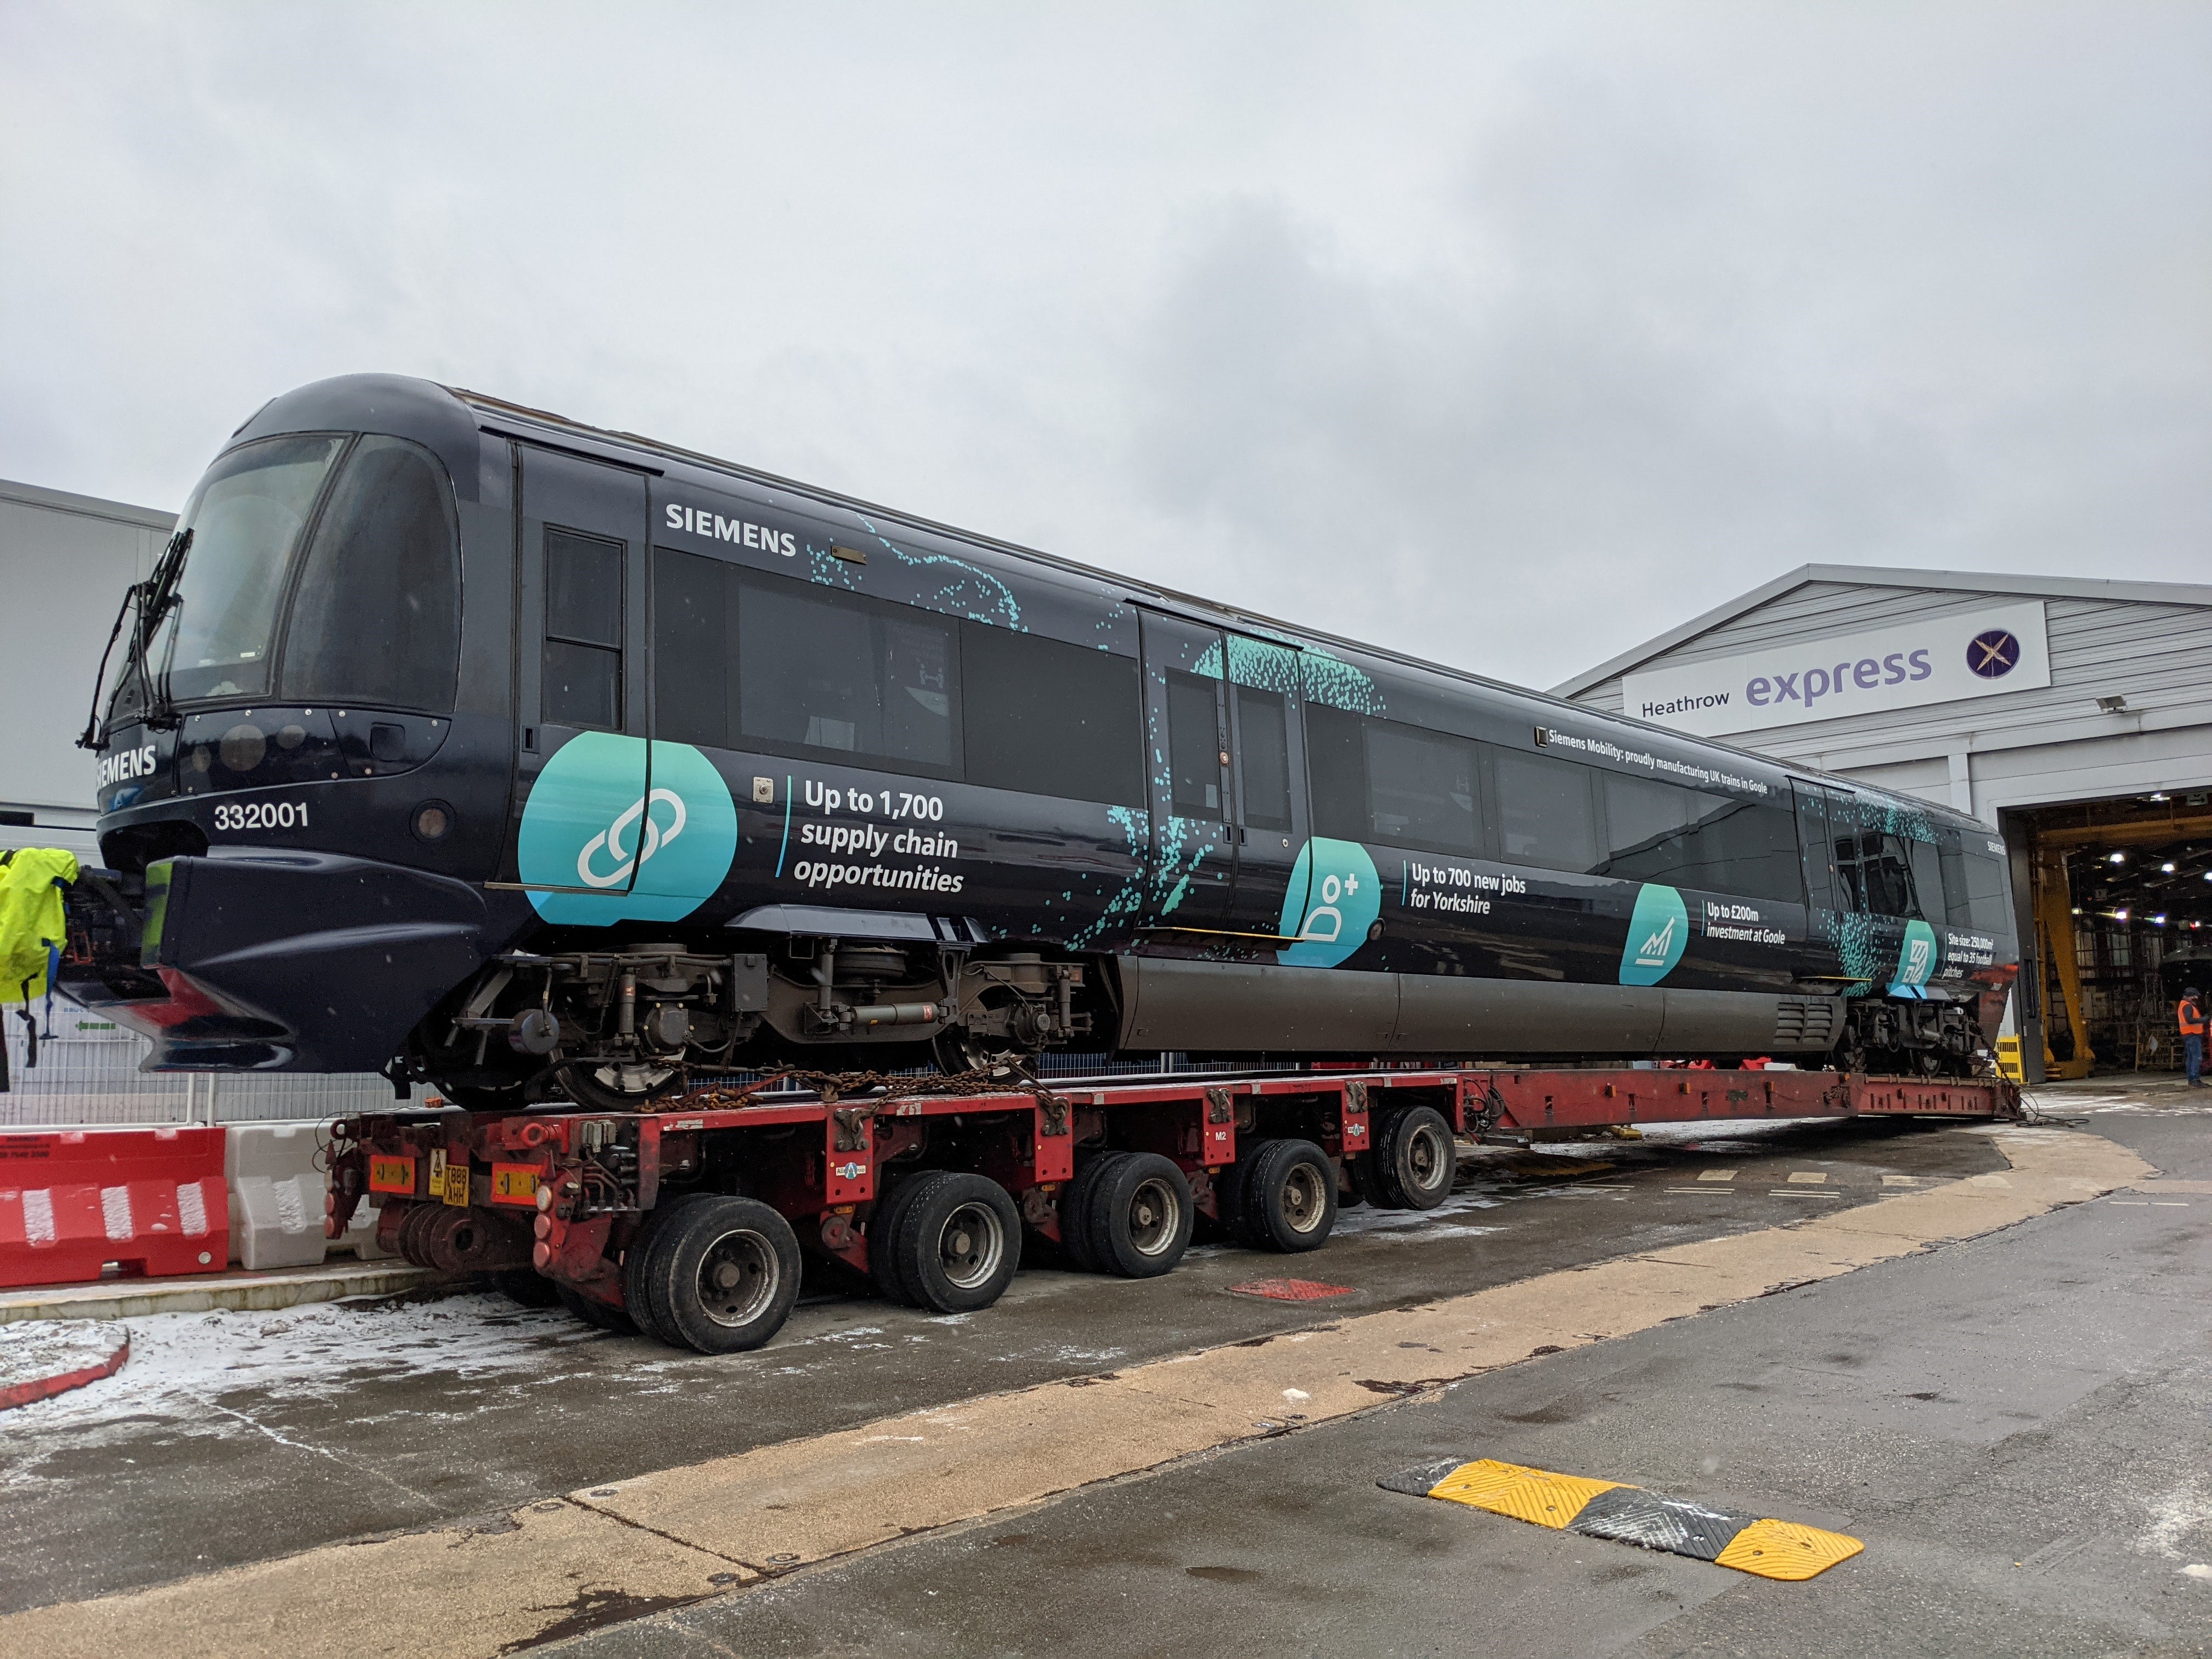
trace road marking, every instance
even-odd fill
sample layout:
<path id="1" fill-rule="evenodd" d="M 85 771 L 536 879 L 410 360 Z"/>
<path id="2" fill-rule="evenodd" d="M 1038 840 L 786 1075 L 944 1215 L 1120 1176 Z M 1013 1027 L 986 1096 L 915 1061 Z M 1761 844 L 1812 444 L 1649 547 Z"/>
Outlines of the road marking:
<path id="1" fill-rule="evenodd" d="M 1793 1171 L 1788 1175 L 1787 1181 L 1791 1183 L 1812 1186 L 1825 1185 L 1828 1180 L 1827 1173 L 1813 1171 Z"/>
<path id="2" fill-rule="evenodd" d="M 1777 1519 L 1734 1514 L 1692 1502 L 1665 1498 L 1632 1485 L 1567 1475 L 1488 1459 L 1428 1464 L 1377 1483 L 1387 1489 L 1474 1507 L 1552 1529 L 1567 1530 L 1673 1553 L 1778 1580 L 1804 1581 L 1862 1552 L 1862 1540 L 1844 1534 Z"/>
<path id="3" fill-rule="evenodd" d="M 1921 1177 L 1903 1175 L 1884 1174 L 1881 1178 L 1881 1183 L 1885 1187 L 1911 1188 L 1923 1184 Z"/>
<path id="4" fill-rule="evenodd" d="M 1769 1188 L 1770 1195 L 1789 1196 L 1808 1199 L 1844 1200 L 1849 1195 L 1838 1191 L 1819 1190 L 1802 1188 Z"/>
<path id="5" fill-rule="evenodd" d="M 1670 1188 L 1662 1190 L 1671 1194 L 1734 1196 L 1735 1189 L 1725 1188 L 1698 1187 Z"/>
<path id="6" fill-rule="evenodd" d="M 1735 1169 L 1712 1170 L 1703 1172 L 1698 1177 L 1698 1181 L 1709 1182 L 1732 1182 L 1739 1172 Z"/>
<path id="7" fill-rule="evenodd" d="M 398 1651 L 439 1659 L 477 1659 L 733 1590 L 781 1572 L 1287 1431 L 1283 1404 L 1297 1389 L 1305 1425 L 1345 1418 L 1505 1365 L 1638 1331 L 1996 1229 L 2143 1180 L 2148 1166 L 2114 1143 L 2088 1134 L 2007 1135 L 1992 1136 L 2014 1167 L 2007 1189 L 1956 1182 L 1778 1226 L 1603 1261 L 1409 1309 L 1393 1310 L 886 1419 L 624 1480 L 600 1482 L 501 1515 L 370 1542 L 343 1542 L 134 1591 L 0 1616 L 0 1650 L 55 1659 L 105 1659 L 124 1649 L 311 1659 Z M 404 1593 L 411 1607 L 465 1607 L 467 1617 L 391 1624 L 392 1595 Z"/>

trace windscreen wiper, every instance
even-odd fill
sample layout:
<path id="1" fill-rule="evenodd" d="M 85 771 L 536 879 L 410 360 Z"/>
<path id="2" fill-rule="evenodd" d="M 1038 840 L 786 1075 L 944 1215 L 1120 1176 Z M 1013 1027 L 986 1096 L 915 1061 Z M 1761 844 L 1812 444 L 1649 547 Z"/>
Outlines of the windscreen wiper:
<path id="1" fill-rule="evenodd" d="M 102 721 L 100 698 L 106 668 L 126 615 L 137 609 L 126 671 L 137 672 L 148 698 L 142 714 L 148 725 L 158 725 L 174 712 L 164 698 L 157 698 L 146 655 L 160 623 L 176 603 L 176 588 L 194 533 L 189 527 L 173 535 L 148 578 L 128 587 L 120 603 L 97 671 L 88 724 L 76 746 L 94 750 L 104 747 L 110 731 Z"/>

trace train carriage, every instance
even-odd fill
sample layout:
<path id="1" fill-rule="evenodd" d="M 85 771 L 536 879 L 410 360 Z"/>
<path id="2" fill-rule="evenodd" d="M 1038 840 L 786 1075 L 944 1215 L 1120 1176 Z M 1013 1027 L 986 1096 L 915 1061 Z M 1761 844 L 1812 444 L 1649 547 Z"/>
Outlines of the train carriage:
<path id="1" fill-rule="evenodd" d="M 155 1067 L 382 1072 L 473 1104 L 640 1102 L 702 1073 L 781 1065 L 969 1069 L 1048 1049 L 1310 1060 L 1741 1059 L 1959 1073 L 1990 1043 L 2018 957 L 2001 842 L 1959 814 L 933 525 L 671 447 L 416 380 L 355 375 L 281 396 L 240 428 L 196 489 L 160 567 L 129 598 L 87 740 L 100 750 L 103 873 L 79 885 L 67 988 L 153 1036 Z"/>

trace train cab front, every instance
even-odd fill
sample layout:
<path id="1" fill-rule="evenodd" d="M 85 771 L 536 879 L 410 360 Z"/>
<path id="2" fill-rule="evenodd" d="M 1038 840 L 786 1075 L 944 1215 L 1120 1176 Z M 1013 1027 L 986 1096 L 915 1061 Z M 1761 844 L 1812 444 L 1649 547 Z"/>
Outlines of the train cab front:
<path id="1" fill-rule="evenodd" d="M 477 614 L 464 630 L 464 529 L 478 517 L 474 422 L 441 389 L 379 377 L 351 377 L 279 398 L 248 424 L 201 479 L 153 572 L 125 597 L 86 741 L 98 750 L 102 861 L 75 886 L 63 989 L 152 1038 L 151 1068 L 379 1070 L 432 1004 L 494 949 L 482 881 L 494 871 L 503 822 L 511 732 L 503 699 L 471 698 L 464 660 L 481 629 L 505 667 L 504 561 L 468 587 Z"/>

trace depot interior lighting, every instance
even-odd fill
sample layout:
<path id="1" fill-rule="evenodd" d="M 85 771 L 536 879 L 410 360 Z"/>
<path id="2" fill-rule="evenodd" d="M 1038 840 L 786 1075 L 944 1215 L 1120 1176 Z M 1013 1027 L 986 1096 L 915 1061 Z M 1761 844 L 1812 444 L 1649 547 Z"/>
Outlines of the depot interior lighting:
<path id="1" fill-rule="evenodd" d="M 2163 802 L 2170 799 L 2164 792 L 2153 792 L 2148 799 L 2152 802 Z"/>
<path id="2" fill-rule="evenodd" d="M 2154 925 L 2161 926 L 2165 925 L 2167 920 L 2166 915 L 2160 914 L 2148 918 Z"/>
<path id="3" fill-rule="evenodd" d="M 2125 853 L 2115 851 L 2108 855 L 2109 861 L 2116 865 L 2124 862 Z"/>
<path id="4" fill-rule="evenodd" d="M 2170 874 L 2174 873 L 2176 869 L 2174 863 L 2168 861 L 2161 864 L 2160 867 L 2161 872 Z"/>

